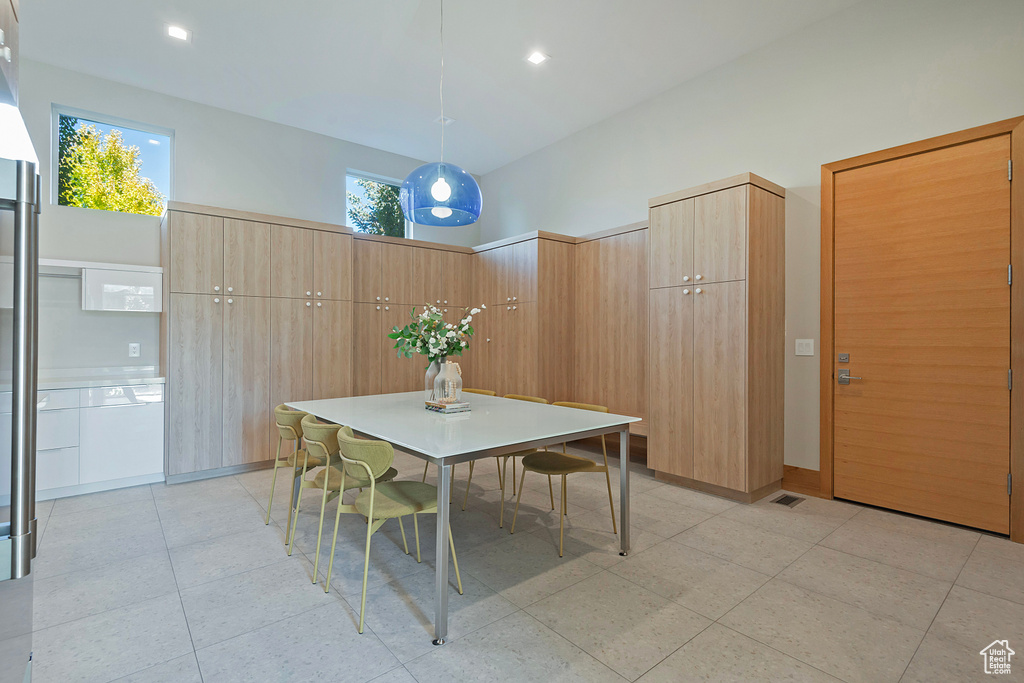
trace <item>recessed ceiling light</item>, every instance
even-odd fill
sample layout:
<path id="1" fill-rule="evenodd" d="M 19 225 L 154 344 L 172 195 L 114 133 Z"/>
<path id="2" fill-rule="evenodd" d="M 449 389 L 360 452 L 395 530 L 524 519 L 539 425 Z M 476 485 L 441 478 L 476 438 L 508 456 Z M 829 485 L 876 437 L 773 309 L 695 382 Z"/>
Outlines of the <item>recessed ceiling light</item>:
<path id="1" fill-rule="evenodd" d="M 539 51 L 534 51 L 525 59 L 535 65 L 539 65 L 549 60 L 550 56 Z"/>
<path id="2" fill-rule="evenodd" d="M 442 117 L 438 117 L 434 122 L 439 124 L 443 124 L 444 126 L 448 126 L 455 122 L 455 119 L 450 117 L 444 116 Z"/>
<path id="3" fill-rule="evenodd" d="M 189 41 L 191 38 L 191 31 L 188 30 L 179 26 L 171 25 L 167 25 L 166 30 L 169 37 L 184 41 Z"/>

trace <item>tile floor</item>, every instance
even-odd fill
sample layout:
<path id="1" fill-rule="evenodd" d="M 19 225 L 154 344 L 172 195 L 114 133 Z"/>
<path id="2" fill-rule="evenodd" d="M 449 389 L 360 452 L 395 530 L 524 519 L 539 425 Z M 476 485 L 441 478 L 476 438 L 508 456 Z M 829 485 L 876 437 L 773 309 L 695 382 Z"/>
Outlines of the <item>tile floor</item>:
<path id="1" fill-rule="evenodd" d="M 1024 648 L 1024 547 L 1000 538 L 851 504 L 808 498 L 791 510 L 767 500 L 748 506 L 660 483 L 640 468 L 632 478 L 633 551 L 623 559 L 611 530 L 604 479 L 595 473 L 570 477 L 566 556 L 557 558 L 558 516 L 551 511 L 546 480 L 528 475 L 515 535 L 508 534 L 513 504 L 506 507 L 506 531 L 496 528 L 500 494 L 493 460 L 477 465 L 466 511 L 461 511 L 467 467 L 457 467 L 452 520 L 466 595 L 450 594 L 450 641 L 441 649 L 431 646 L 434 524 L 421 524 L 423 564 L 402 552 L 397 524 L 390 523 L 373 539 L 365 634 L 356 634 L 365 527 L 355 516 L 343 516 L 330 594 L 311 583 L 319 506 L 315 492 L 304 499 L 291 558 L 282 547 L 287 510 L 287 477 L 279 477 L 270 526 L 263 524 L 272 473 L 263 471 L 176 486 L 154 485 L 41 503 L 38 512 L 42 532 L 35 572 L 35 682 L 110 681 L 195 683 L 338 680 L 351 682 L 516 681 L 950 681 L 984 680 L 980 649 L 998 638 Z M 419 479 L 423 463 L 400 453 L 395 459 L 402 478 Z M 321 550 L 320 575 L 326 573 L 329 546 Z M 1024 679 L 1023 653 L 1015 678 Z"/>

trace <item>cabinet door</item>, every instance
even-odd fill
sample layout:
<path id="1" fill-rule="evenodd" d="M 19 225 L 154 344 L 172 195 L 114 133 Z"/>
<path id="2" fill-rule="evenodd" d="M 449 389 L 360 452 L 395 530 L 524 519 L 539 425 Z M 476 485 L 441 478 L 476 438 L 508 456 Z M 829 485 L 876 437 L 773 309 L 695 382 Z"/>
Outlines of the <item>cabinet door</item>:
<path id="1" fill-rule="evenodd" d="M 369 240 L 353 238 L 353 296 L 355 302 L 382 303 L 383 296 L 381 291 L 382 255 L 382 243 Z"/>
<path id="2" fill-rule="evenodd" d="M 423 305 L 424 301 L 417 301 L 414 283 L 415 257 L 415 249 L 411 246 L 388 243 L 382 243 L 381 289 L 383 293 L 385 305 L 404 304 Z"/>
<path id="3" fill-rule="evenodd" d="M 352 262 L 353 238 L 349 235 L 314 230 L 313 241 L 313 281 L 315 299 L 340 300 L 352 300 Z"/>
<path id="4" fill-rule="evenodd" d="M 224 269 L 223 250 L 223 219 L 219 217 L 173 211 L 168 216 L 170 260 L 169 267 L 170 292 L 204 294 L 222 293 Z"/>
<path id="5" fill-rule="evenodd" d="M 474 306 L 487 302 L 480 300 L 475 300 L 471 294 L 473 277 L 473 256 L 469 254 L 456 252 L 442 252 L 443 256 L 442 279 L 442 301 L 444 305 L 458 309 Z"/>
<path id="6" fill-rule="evenodd" d="M 315 301 L 313 312 L 313 399 L 345 397 L 352 395 L 352 375 L 353 349 L 351 344 L 353 337 L 353 304 L 349 301 L 325 301 Z"/>
<path id="7" fill-rule="evenodd" d="M 355 302 L 353 306 L 352 360 L 353 366 L 353 383 L 352 392 L 355 396 L 381 394 L 381 367 L 383 346 L 381 341 L 383 305 L 373 303 L 363 303 Z"/>
<path id="8" fill-rule="evenodd" d="M 271 448 L 271 430 L 273 426 L 270 386 L 271 364 L 271 299 L 263 297 L 230 297 L 224 300 L 223 423 L 223 466 L 265 461 L 274 457 Z M 295 302 L 283 300 L 286 305 Z"/>
<path id="9" fill-rule="evenodd" d="M 745 282 L 729 282 L 702 286 L 702 293 L 694 295 L 694 434 L 693 479 L 741 491 L 746 489 L 746 307 Z"/>
<path id="10" fill-rule="evenodd" d="M 271 377 L 269 410 L 287 401 L 308 400 L 312 398 L 312 304 L 309 300 L 277 298 L 271 300 Z"/>
<path id="11" fill-rule="evenodd" d="M 492 306 L 473 319 L 475 334 L 463 358 L 467 361 L 463 367 L 464 387 L 498 391 L 494 368 L 500 342 L 499 317 L 499 309 L 503 311 L 504 307 Z"/>
<path id="12" fill-rule="evenodd" d="M 414 248 L 414 272 L 413 276 L 414 290 L 413 302 L 417 307 L 427 304 L 438 306 L 443 306 L 444 292 L 444 282 L 443 278 L 444 262 L 443 256 L 446 252 L 434 249 L 420 248 Z"/>
<path id="13" fill-rule="evenodd" d="M 224 219 L 224 294 L 236 296 L 240 295 L 266 297 L 271 295 L 271 225 L 264 223 L 228 219 Z"/>
<path id="14" fill-rule="evenodd" d="M 167 474 L 174 475 L 221 467 L 222 462 L 222 332 L 223 298 L 208 295 L 172 294 L 170 298 L 167 394 L 169 422 Z"/>
<path id="15" fill-rule="evenodd" d="M 747 197 L 748 185 L 733 188 L 695 197 L 694 213 L 693 266 L 695 284 L 699 275 L 699 282 L 720 282 L 746 279 Z"/>
<path id="16" fill-rule="evenodd" d="M 272 297 L 307 298 L 312 296 L 313 284 L 313 231 L 301 228 L 273 225 L 271 231 L 271 275 Z"/>
<path id="17" fill-rule="evenodd" d="M 691 287 L 672 287 L 651 290 L 649 305 L 649 361 L 652 371 L 649 378 L 648 437 L 648 466 L 654 470 L 689 478 L 693 477 L 693 309 L 696 298 Z"/>
<path id="18" fill-rule="evenodd" d="M 502 278 L 501 249 L 492 249 L 472 255 L 474 262 L 473 266 L 475 277 L 474 284 L 477 300 L 489 306 L 495 305 L 499 303 L 505 304 L 504 288 L 501 283 Z"/>
<path id="19" fill-rule="evenodd" d="M 81 413 L 81 443 L 77 468 L 79 472 L 79 483 L 86 484 L 163 473 L 163 449 L 164 407 L 162 403 L 153 402 L 131 405 L 82 408 Z"/>
<path id="20" fill-rule="evenodd" d="M 381 346 L 382 359 L 381 366 L 381 393 L 405 392 L 424 389 L 424 377 L 426 369 L 426 357 L 417 354 L 410 358 L 398 357 L 394 346 L 395 342 L 387 337 L 394 326 L 403 327 L 409 322 L 409 307 L 400 305 L 385 305 L 382 317 L 382 325 L 379 333 L 378 342 Z"/>
<path id="21" fill-rule="evenodd" d="M 510 310 L 504 310 L 502 353 L 503 359 L 501 377 L 504 393 L 511 393 L 542 397 L 551 400 L 558 400 L 546 395 L 540 376 L 540 363 L 539 354 L 545 352 L 538 348 L 538 311 L 536 302 L 526 303 L 513 303 Z"/>
<path id="22" fill-rule="evenodd" d="M 511 246 L 509 286 L 514 303 L 519 302 L 532 302 L 537 300 L 537 293 L 538 271 L 540 256 L 539 251 L 542 247 L 542 240 L 533 239 L 523 242 L 517 243 Z M 556 260 L 551 267 L 560 267 Z"/>
<path id="23" fill-rule="evenodd" d="M 655 207 L 650 210 L 649 233 L 649 285 L 651 289 L 692 284 L 693 273 L 693 242 L 694 208 L 695 200 L 692 198 Z"/>

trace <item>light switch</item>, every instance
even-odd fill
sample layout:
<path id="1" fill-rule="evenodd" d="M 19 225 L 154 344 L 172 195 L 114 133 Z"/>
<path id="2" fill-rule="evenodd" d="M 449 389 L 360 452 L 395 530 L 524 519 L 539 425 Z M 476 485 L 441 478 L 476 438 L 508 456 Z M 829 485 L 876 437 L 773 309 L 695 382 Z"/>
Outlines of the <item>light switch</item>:
<path id="1" fill-rule="evenodd" d="M 128 343 L 128 356 L 131 358 L 136 358 L 141 356 L 141 344 L 136 342 Z"/>
<path id="2" fill-rule="evenodd" d="M 814 347 L 814 339 L 795 339 L 795 355 L 800 356 L 815 356 Z"/>

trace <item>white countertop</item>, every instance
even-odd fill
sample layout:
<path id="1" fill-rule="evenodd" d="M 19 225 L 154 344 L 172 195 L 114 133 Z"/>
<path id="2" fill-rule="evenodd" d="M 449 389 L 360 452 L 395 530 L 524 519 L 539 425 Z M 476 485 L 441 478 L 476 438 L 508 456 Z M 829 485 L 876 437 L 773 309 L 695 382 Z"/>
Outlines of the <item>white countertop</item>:
<path id="1" fill-rule="evenodd" d="M 640 421 L 641 418 L 465 393 L 462 399 L 473 406 L 469 413 L 442 415 L 425 410 L 424 391 L 285 403 L 289 407 L 311 413 L 321 419 L 348 426 L 356 431 L 432 458 L 446 458 L 533 442 L 569 437 L 590 431 L 605 429 Z"/>
<path id="2" fill-rule="evenodd" d="M 37 391 L 51 391 L 55 390 L 121 386 L 133 386 L 151 384 L 164 384 L 166 381 L 164 377 L 141 374 L 133 374 L 98 376 L 94 374 L 80 375 L 71 374 L 67 375 L 58 375 L 40 374 L 37 387 Z M 2 381 L 0 385 L 0 390 L 5 392 L 13 390 L 10 381 Z"/>

